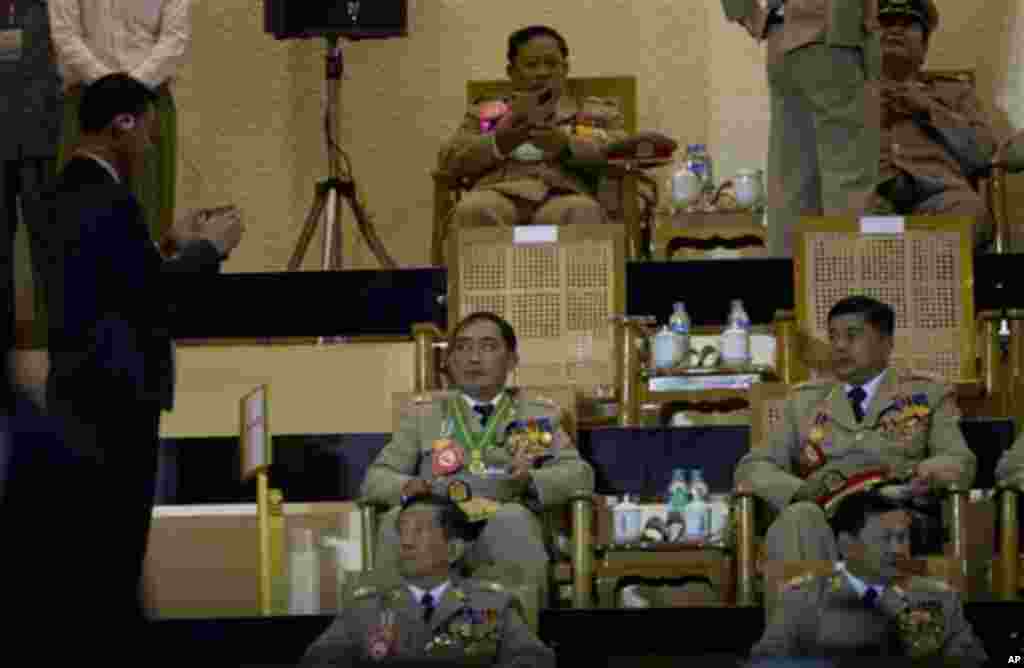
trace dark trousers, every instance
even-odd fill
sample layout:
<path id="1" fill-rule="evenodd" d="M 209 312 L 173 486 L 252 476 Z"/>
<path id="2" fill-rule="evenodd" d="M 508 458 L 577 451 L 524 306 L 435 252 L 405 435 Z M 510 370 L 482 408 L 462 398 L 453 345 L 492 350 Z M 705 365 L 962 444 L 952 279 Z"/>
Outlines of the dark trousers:
<path id="1" fill-rule="evenodd" d="M 61 419 L 72 447 L 95 458 L 99 471 L 94 486 L 95 498 L 86 502 L 94 507 L 90 515 L 96 523 L 96 543 L 83 548 L 92 554 L 85 559 L 95 573 L 96 599 L 109 614 L 106 623 L 117 622 L 133 627 L 145 621 L 140 593 L 155 494 L 158 461 L 160 410 L 158 403 L 119 401 L 107 411 L 83 411 L 67 400 L 51 401 L 50 412 Z"/>

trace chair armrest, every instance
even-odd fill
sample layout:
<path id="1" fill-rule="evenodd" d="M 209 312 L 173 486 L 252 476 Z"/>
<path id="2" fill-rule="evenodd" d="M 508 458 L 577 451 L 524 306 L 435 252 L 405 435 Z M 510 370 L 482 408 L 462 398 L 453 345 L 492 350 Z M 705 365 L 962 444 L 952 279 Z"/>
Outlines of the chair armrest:
<path id="1" fill-rule="evenodd" d="M 595 503 L 594 493 L 580 489 L 571 496 L 569 502 L 572 513 L 572 543 L 571 554 L 573 586 L 573 607 L 583 609 L 592 607 L 594 579 L 593 511 Z"/>
<path id="2" fill-rule="evenodd" d="M 999 146 L 992 159 L 992 167 L 999 169 L 1005 169 L 1012 173 L 1024 171 L 1024 130 L 1016 132 L 1012 135 Z"/>
<path id="3" fill-rule="evenodd" d="M 734 492 L 732 509 L 735 535 L 735 548 L 737 568 L 737 606 L 756 606 L 755 581 L 756 573 L 755 522 L 756 518 L 755 507 L 756 496 L 749 484 L 740 483 Z"/>
<path id="4" fill-rule="evenodd" d="M 362 572 L 369 572 L 374 569 L 376 557 L 376 542 L 378 523 L 377 519 L 378 513 L 382 513 L 388 509 L 386 505 L 363 499 L 357 499 L 355 503 L 360 515 L 361 534 Z"/>

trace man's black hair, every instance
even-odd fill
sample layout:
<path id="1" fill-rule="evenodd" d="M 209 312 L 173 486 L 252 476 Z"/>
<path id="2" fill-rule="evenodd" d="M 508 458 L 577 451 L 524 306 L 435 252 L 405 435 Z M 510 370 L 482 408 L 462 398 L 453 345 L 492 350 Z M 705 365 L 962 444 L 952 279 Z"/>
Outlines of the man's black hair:
<path id="1" fill-rule="evenodd" d="M 870 517 L 896 511 L 907 510 L 906 504 L 873 491 L 854 493 L 839 501 L 839 505 L 829 522 L 837 538 L 843 531 L 857 537 L 866 525 Z"/>
<path id="2" fill-rule="evenodd" d="M 79 112 L 79 122 L 82 133 L 95 133 L 103 131 L 119 114 L 129 114 L 135 117 L 141 116 L 157 98 L 156 94 L 139 81 L 124 73 L 114 73 L 103 77 L 89 85 L 82 94 Z"/>
<path id="3" fill-rule="evenodd" d="M 458 323 L 451 336 L 451 346 L 449 350 L 454 350 L 454 344 L 459 335 L 466 327 L 474 322 L 484 320 L 494 323 L 498 328 L 503 339 L 507 349 L 511 352 L 517 352 L 517 338 L 514 328 L 503 318 L 492 312 L 481 311 L 469 314 Z"/>
<path id="4" fill-rule="evenodd" d="M 534 25 L 519 30 L 509 35 L 507 56 L 509 65 L 514 65 L 520 49 L 524 45 L 535 38 L 540 37 L 549 37 L 555 40 L 564 58 L 569 58 L 569 50 L 567 42 L 563 36 L 557 31 L 551 27 L 540 25 Z"/>
<path id="5" fill-rule="evenodd" d="M 895 313 L 891 306 L 867 296 L 853 296 L 842 299 L 831 308 L 828 314 L 828 321 L 831 322 L 834 318 L 846 315 L 857 314 L 864 316 L 865 321 L 877 328 L 882 334 L 890 337 L 894 335 L 895 325 Z"/>
<path id="6" fill-rule="evenodd" d="M 454 502 L 446 497 L 434 494 L 425 493 L 412 496 L 404 500 L 397 518 L 398 522 L 406 510 L 418 507 L 430 507 L 434 512 L 436 522 L 444 532 L 446 539 L 459 539 L 466 540 L 470 534 L 470 522 L 466 513 Z"/>

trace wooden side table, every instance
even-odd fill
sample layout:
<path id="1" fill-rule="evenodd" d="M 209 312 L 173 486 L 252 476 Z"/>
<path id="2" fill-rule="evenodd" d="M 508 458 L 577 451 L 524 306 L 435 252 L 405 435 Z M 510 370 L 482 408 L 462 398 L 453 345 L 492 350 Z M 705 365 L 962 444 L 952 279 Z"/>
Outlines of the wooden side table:
<path id="1" fill-rule="evenodd" d="M 761 213 L 749 211 L 705 212 L 690 212 L 680 211 L 671 216 L 658 216 L 654 237 L 655 253 L 658 258 L 668 261 L 675 259 L 705 259 L 735 257 L 763 257 L 768 255 L 766 243 L 766 229 L 761 223 Z"/>
<path id="2" fill-rule="evenodd" d="M 725 604 L 734 604 L 736 599 L 735 582 L 735 562 L 731 552 L 725 548 L 702 543 L 636 543 L 625 545 L 600 545 L 595 552 L 595 577 L 599 608 L 607 609 L 616 608 L 616 594 L 623 579 L 629 577 L 647 580 L 680 580 L 684 578 L 707 579 Z"/>

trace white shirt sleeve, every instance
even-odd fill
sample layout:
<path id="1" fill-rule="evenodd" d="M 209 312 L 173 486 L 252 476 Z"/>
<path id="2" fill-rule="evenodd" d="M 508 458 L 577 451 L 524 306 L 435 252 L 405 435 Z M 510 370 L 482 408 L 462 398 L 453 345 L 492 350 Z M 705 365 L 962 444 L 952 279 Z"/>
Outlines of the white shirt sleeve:
<path id="1" fill-rule="evenodd" d="M 79 0 L 50 0 L 48 4 L 52 40 L 59 59 L 63 66 L 88 83 L 92 82 L 112 72 L 112 70 L 101 62 L 90 49 L 83 39 L 83 25 Z"/>
<path id="2" fill-rule="evenodd" d="M 132 76 L 154 89 L 174 76 L 182 65 L 191 34 L 190 17 L 190 0 L 165 0 L 161 9 L 160 30 L 157 42 L 149 56 L 131 72 Z"/>

